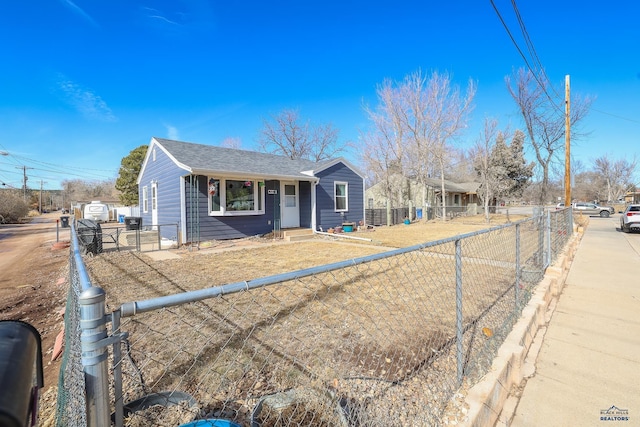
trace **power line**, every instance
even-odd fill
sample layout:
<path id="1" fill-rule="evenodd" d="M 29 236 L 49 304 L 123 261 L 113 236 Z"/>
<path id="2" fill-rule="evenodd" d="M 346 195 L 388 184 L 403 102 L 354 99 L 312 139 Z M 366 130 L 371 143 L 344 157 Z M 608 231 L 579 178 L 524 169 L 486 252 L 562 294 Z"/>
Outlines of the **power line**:
<path id="1" fill-rule="evenodd" d="M 536 67 L 532 67 L 523 51 L 518 44 L 505 21 L 500 12 L 495 4 L 494 0 L 490 0 L 492 6 L 515 47 L 524 61 L 526 66 L 531 73 L 533 77 L 538 84 L 540 88 L 549 100 L 554 108 L 564 116 L 564 111 L 558 106 L 547 90 L 548 85 L 553 88 L 553 86 L 550 82 L 544 71 L 540 72 L 545 78 L 548 84 L 547 86 L 540 80 Z M 535 48 L 529 36 L 519 11 L 515 2 L 515 0 L 512 0 L 511 2 L 518 20 L 520 28 L 528 48 L 530 54 L 535 61 L 539 69 L 544 70 L 544 69 L 535 50 Z"/>
<path id="2" fill-rule="evenodd" d="M 640 120 L 637 120 L 625 117 L 611 113 L 610 113 L 600 110 L 592 108 L 591 109 L 591 110 L 602 114 L 608 115 L 612 117 L 618 118 L 618 119 L 640 124 Z"/>

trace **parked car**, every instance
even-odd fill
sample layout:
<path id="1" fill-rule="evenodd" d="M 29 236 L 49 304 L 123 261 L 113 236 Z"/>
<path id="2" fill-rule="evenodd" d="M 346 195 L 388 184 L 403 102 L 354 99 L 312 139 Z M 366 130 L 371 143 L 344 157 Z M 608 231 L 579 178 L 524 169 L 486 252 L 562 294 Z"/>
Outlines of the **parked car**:
<path id="1" fill-rule="evenodd" d="M 620 227 L 623 232 L 629 232 L 633 230 L 640 230 L 640 204 L 632 204 L 627 206 L 620 219 Z"/>
<path id="2" fill-rule="evenodd" d="M 581 213 L 585 215 L 598 215 L 602 217 L 606 218 L 615 213 L 615 208 L 608 206 L 601 206 L 594 203 L 581 202 L 577 202 L 572 204 L 574 211 Z"/>

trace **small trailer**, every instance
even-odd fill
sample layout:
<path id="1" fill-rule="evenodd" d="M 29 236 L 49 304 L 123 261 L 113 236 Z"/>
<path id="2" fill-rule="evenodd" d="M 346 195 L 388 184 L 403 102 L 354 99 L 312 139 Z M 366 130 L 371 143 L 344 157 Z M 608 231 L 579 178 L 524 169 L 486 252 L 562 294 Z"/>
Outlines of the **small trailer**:
<path id="1" fill-rule="evenodd" d="M 84 206 L 83 218 L 93 220 L 97 222 L 108 222 L 110 219 L 110 213 L 108 205 L 99 201 L 94 201 Z"/>

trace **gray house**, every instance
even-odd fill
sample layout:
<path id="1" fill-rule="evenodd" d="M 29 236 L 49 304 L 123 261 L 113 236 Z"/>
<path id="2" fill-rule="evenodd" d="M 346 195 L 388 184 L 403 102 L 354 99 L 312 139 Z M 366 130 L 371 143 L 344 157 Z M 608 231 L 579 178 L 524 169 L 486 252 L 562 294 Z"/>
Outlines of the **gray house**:
<path id="1" fill-rule="evenodd" d="M 427 178 L 423 185 L 414 179 L 401 177 L 393 177 L 392 183 L 397 190 L 393 192 L 391 201 L 392 207 L 404 207 L 410 205 L 420 207 L 433 207 L 442 205 L 442 186 L 440 178 Z M 453 208 L 459 210 L 463 210 L 470 206 L 478 207 L 479 199 L 477 192 L 480 184 L 475 182 L 457 183 L 444 179 L 445 203 L 448 209 Z M 366 207 L 372 209 L 386 207 L 389 201 L 383 183 L 377 183 L 366 190 Z"/>
<path id="2" fill-rule="evenodd" d="M 144 226 L 178 224 L 180 242 L 230 239 L 265 234 L 275 230 L 290 228 L 308 228 L 318 231 L 337 226 L 346 221 L 355 222 L 364 219 L 364 177 L 342 157 L 318 163 L 302 159 L 293 160 L 283 156 L 164 139 L 152 137 L 138 179 L 141 218 Z M 172 238 L 171 227 L 160 227 L 163 237 Z"/>

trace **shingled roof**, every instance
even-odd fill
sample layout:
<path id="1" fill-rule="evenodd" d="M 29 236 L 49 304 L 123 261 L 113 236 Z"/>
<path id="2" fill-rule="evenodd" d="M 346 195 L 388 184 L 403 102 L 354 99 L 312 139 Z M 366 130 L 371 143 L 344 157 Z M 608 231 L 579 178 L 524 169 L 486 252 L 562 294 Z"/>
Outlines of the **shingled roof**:
<path id="1" fill-rule="evenodd" d="M 226 173 L 233 174 L 241 173 L 256 176 L 271 176 L 309 179 L 311 171 L 324 169 L 326 165 L 335 163 L 335 160 L 320 162 L 315 162 L 303 159 L 291 159 L 285 156 L 257 152 L 216 146 L 206 145 L 172 140 L 154 137 L 156 144 L 168 154 L 179 166 L 192 173 L 205 174 L 222 174 Z"/>

